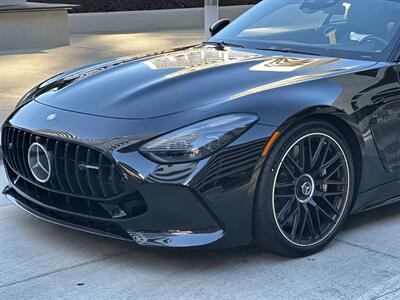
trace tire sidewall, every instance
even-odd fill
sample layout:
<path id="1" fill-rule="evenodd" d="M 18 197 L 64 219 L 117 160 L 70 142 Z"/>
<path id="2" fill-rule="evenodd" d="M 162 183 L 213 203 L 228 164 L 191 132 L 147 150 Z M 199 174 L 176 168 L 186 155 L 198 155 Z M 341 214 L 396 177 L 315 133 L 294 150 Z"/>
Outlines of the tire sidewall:
<path id="1" fill-rule="evenodd" d="M 254 219 L 255 238 L 257 243 L 262 247 L 287 256 L 302 256 L 311 254 L 320 250 L 330 242 L 341 228 L 345 222 L 352 206 L 354 194 L 354 165 L 352 155 L 348 145 L 342 135 L 337 129 L 328 123 L 318 120 L 310 120 L 297 126 L 293 126 L 281 134 L 277 141 L 270 150 L 261 170 L 258 181 L 255 196 Z M 287 240 L 281 232 L 274 216 L 273 205 L 273 191 L 275 178 L 278 171 L 279 165 L 285 154 L 296 141 L 309 134 L 322 133 L 327 135 L 338 143 L 347 159 L 349 171 L 349 183 L 348 198 L 339 222 L 333 230 L 321 241 L 314 245 L 306 246 L 299 246 Z"/>

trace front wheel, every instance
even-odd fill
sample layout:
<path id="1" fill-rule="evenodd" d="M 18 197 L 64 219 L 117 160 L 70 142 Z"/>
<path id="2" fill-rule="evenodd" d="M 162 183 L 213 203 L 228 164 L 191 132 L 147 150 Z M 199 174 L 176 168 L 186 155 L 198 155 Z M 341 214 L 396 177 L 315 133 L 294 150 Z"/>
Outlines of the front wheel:
<path id="1" fill-rule="evenodd" d="M 354 191 L 354 166 L 352 157 L 349 147 L 339 131 L 329 124 L 321 121 L 311 121 L 295 127 L 282 134 L 268 155 L 259 178 L 255 197 L 254 220 L 255 241 L 262 248 L 270 250 L 281 255 L 295 257 L 308 255 L 319 251 L 331 241 L 345 221 L 349 213 Z"/>

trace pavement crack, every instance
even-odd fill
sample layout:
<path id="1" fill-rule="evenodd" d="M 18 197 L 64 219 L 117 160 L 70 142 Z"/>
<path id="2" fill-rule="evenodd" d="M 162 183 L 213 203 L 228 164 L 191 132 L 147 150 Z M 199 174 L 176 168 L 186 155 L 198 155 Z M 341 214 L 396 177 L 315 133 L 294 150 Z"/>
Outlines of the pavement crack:
<path id="1" fill-rule="evenodd" d="M 335 240 L 344 244 L 361 249 L 368 251 L 372 253 L 383 255 L 387 257 L 394 258 L 392 259 L 400 260 L 400 257 L 377 250 L 373 249 L 369 247 L 356 244 L 349 242 L 336 238 L 335 239 Z"/>
<path id="2" fill-rule="evenodd" d="M 387 292 L 383 294 L 377 296 L 373 298 L 371 298 L 371 300 L 375 300 L 380 299 L 384 297 L 392 294 L 396 292 L 400 291 L 400 288 L 397 288 L 389 292 Z"/>
<path id="3" fill-rule="evenodd" d="M 113 258 L 127 254 L 131 252 L 131 250 L 126 251 L 113 254 L 105 255 L 97 259 L 85 262 L 68 267 L 59 269 L 49 272 L 34 276 L 17 281 L 11 283 L 5 284 L 0 286 L 0 290 L 1 289 L 19 284 L 40 278 L 50 275 L 69 270 L 83 266 L 84 266 Z"/>
<path id="4" fill-rule="evenodd" d="M 101 51 L 105 51 L 101 48 L 95 48 L 87 46 L 82 46 L 74 45 L 69 46 L 72 48 L 84 49 L 98 52 Z"/>

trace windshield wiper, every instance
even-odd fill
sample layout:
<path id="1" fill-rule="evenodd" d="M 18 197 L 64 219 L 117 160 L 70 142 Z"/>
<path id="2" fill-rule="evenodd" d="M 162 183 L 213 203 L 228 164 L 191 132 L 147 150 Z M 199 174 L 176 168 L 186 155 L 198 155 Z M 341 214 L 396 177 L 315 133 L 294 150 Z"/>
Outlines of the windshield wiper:
<path id="1" fill-rule="evenodd" d="M 292 48 L 285 48 L 281 49 L 273 48 L 257 48 L 257 50 L 271 51 L 280 52 L 289 53 L 300 54 L 309 55 L 318 56 L 322 56 L 319 54 L 309 52 L 293 50 Z"/>
<path id="2" fill-rule="evenodd" d="M 246 48 L 242 45 L 236 44 L 223 41 L 219 42 L 203 42 L 203 44 L 210 44 L 215 45 L 221 48 L 226 47 L 233 47 Z"/>

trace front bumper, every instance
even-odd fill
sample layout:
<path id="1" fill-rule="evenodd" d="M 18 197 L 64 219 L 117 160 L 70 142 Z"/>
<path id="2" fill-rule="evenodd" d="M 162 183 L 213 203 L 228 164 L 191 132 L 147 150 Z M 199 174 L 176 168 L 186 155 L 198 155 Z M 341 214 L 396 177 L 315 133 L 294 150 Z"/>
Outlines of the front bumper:
<path id="1" fill-rule="evenodd" d="M 87 232 L 120 239 L 133 241 L 140 245 L 147 246 L 178 247 L 208 246 L 217 247 L 230 247 L 250 244 L 252 237 L 252 222 L 253 196 L 260 167 L 262 163 L 261 152 L 268 138 L 276 128 L 262 125 L 256 125 L 226 148 L 212 157 L 196 163 L 175 165 L 159 165 L 145 158 L 133 147 L 120 151 L 120 144 L 127 140 L 128 135 L 118 133 L 123 128 L 149 128 L 147 121 L 131 120 L 117 120 L 62 111 L 35 102 L 24 107 L 6 122 L 5 127 L 17 128 L 45 137 L 57 138 L 84 147 L 89 145 L 110 158 L 122 172 L 126 180 L 125 185 L 141 195 L 146 207 L 139 213 L 123 217 L 90 215 L 52 204 L 65 200 L 65 196 L 40 187 L 14 170 L 12 162 L 4 161 L 10 184 L 3 192 L 11 202 L 35 216 L 48 221 Z M 153 134 L 141 132 L 134 136 L 129 136 L 130 140 L 140 140 Z M 55 113 L 60 116 L 49 124 L 45 117 Z M 108 209 L 108 201 L 96 201 L 96 205 Z M 96 132 L 85 126 L 79 128 L 78 124 L 95 124 Z M 51 201 L 44 201 L 47 193 L 52 194 Z M 151 120 L 156 123 L 166 124 L 166 120 Z M 131 192 L 120 199 L 124 200 L 132 196 Z M 32 114 L 36 116 L 35 120 L 26 117 Z M 118 204 L 118 198 L 113 204 Z"/>
<path id="2" fill-rule="evenodd" d="M 146 230 L 136 231 L 134 228 L 135 220 L 120 222 L 113 221 L 99 220 L 102 224 L 97 227 L 93 221 L 86 217 L 82 217 L 81 221 L 75 222 L 70 220 L 78 220 L 78 216 L 71 216 L 69 211 L 63 212 L 59 211 L 55 213 L 50 207 L 43 206 L 41 203 L 30 196 L 18 190 L 14 187 L 8 186 L 2 192 L 11 203 L 34 216 L 51 223 L 93 234 L 124 240 L 133 241 L 142 246 L 161 247 L 187 247 L 200 246 L 210 244 L 222 238 L 224 234 L 223 230 L 214 224 L 214 228 L 204 229 L 199 231 L 177 230 L 158 231 Z M 201 210 L 197 212 L 196 216 L 199 217 Z M 156 225 L 157 221 L 151 223 Z"/>

